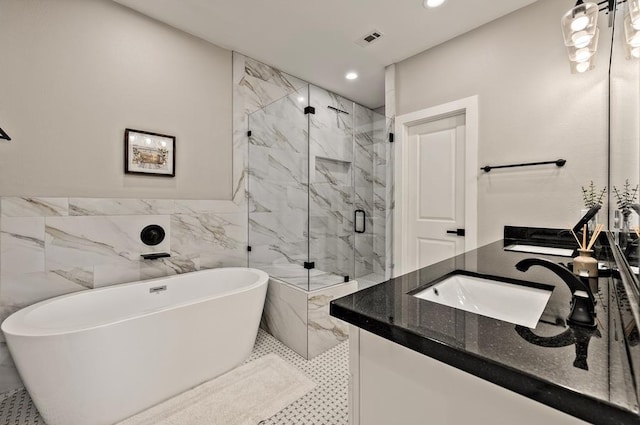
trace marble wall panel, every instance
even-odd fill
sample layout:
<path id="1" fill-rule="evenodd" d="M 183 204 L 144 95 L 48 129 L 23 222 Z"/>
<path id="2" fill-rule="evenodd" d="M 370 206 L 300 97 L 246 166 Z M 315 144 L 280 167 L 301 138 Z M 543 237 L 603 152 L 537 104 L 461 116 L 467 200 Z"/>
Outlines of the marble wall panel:
<path id="1" fill-rule="evenodd" d="M 311 85 L 310 90 L 311 102 L 317 112 L 309 116 L 309 142 L 311 170 L 316 157 L 349 162 L 353 162 L 353 103 L 339 96 Z M 349 114 L 337 112 L 329 107 L 339 109 Z"/>
<path id="2" fill-rule="evenodd" d="M 47 217 L 45 223 L 45 248 L 47 252 L 46 265 L 46 271 L 62 270 L 99 265 L 127 266 L 132 262 L 140 262 L 140 254 L 152 252 L 170 252 L 171 231 L 169 215 L 162 216 L 89 216 L 67 217 Z M 144 226 L 155 224 L 162 226 L 165 230 L 166 236 L 164 241 L 157 246 L 149 247 L 141 241 L 140 234 Z"/>
<path id="3" fill-rule="evenodd" d="M 5 314 L 0 319 L 3 320 L 12 312 L 37 302 L 56 296 L 87 289 L 86 286 L 76 283 L 66 278 L 51 272 L 32 272 L 8 276 L 4 276 L 0 288 L 0 303 L 2 307 L 0 314 Z M 4 311 L 8 309 L 11 311 Z"/>
<path id="4" fill-rule="evenodd" d="M 118 215 L 165 215 L 174 213 L 174 201 L 167 199 L 128 199 L 106 198 L 69 198 L 69 215 L 74 216 L 105 216 Z"/>
<path id="5" fill-rule="evenodd" d="M 357 281 L 351 281 L 351 282 L 316 291 L 309 293 L 307 302 L 308 308 L 308 358 L 312 358 L 320 354 L 348 338 L 348 324 L 329 315 L 329 304 L 332 300 L 349 294 L 357 290 Z"/>
<path id="6" fill-rule="evenodd" d="M 295 288 L 283 282 L 276 279 L 270 279 L 261 323 L 261 327 L 303 357 L 308 359 L 307 329 L 307 296 L 306 292 Z"/>
<path id="7" fill-rule="evenodd" d="M 239 84 L 244 89 L 245 107 L 245 113 L 250 113 L 271 104 L 275 101 L 284 97 L 292 93 L 297 93 L 308 86 L 306 82 L 260 62 L 244 56 L 244 74 Z M 299 92 L 304 94 L 304 91 Z"/>
<path id="8" fill-rule="evenodd" d="M 171 227 L 172 231 L 171 244 L 172 261 L 168 261 L 179 273 L 183 267 L 198 269 L 219 267 L 223 265 L 236 266 L 243 266 L 247 263 L 246 218 L 242 213 L 205 213 L 196 215 L 186 214 L 175 214 L 171 216 Z M 197 258 L 198 264 L 192 261 Z"/>
<path id="9" fill-rule="evenodd" d="M 64 216 L 68 215 L 69 209 L 68 198 L 39 197 L 4 197 L 0 199 L 0 212 L 3 217 L 35 217 L 58 216 Z"/>
<path id="10" fill-rule="evenodd" d="M 9 276 L 13 276 L 25 273 L 40 272 L 45 272 L 45 246 L 44 217 L 2 217 L 0 224 L 0 254 L 1 258 L 0 279 Z"/>
<path id="11" fill-rule="evenodd" d="M 247 132 L 249 128 L 248 115 L 259 110 L 291 94 L 297 94 L 296 98 L 308 98 L 308 91 L 306 82 L 261 63 L 234 51 L 233 56 L 233 184 L 233 200 L 238 206 L 246 202 L 246 193 L 248 162 Z"/>
<path id="12" fill-rule="evenodd" d="M 188 214 L 217 213 L 223 214 L 228 213 L 236 213 L 240 214 L 244 213 L 242 206 L 238 205 L 231 201 L 221 200 L 173 200 L 174 208 L 173 214 Z"/>

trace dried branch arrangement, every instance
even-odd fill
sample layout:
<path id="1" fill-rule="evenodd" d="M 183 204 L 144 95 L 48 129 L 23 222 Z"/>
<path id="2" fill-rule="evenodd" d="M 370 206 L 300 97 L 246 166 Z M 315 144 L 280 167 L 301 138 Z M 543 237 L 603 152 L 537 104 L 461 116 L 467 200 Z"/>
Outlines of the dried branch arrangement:
<path id="1" fill-rule="evenodd" d="M 631 205 L 635 203 L 638 193 L 639 185 L 632 189 L 628 179 L 625 181 L 624 190 L 618 190 L 615 186 L 613 187 L 614 193 L 617 199 L 617 205 L 624 215 L 627 215 L 631 213 Z"/>
<path id="2" fill-rule="evenodd" d="M 585 207 L 589 209 L 597 205 L 602 205 L 604 195 L 606 191 L 606 185 L 600 192 L 596 189 L 593 181 L 590 181 L 589 185 L 586 189 L 583 185 L 582 188 L 583 198 Z"/>

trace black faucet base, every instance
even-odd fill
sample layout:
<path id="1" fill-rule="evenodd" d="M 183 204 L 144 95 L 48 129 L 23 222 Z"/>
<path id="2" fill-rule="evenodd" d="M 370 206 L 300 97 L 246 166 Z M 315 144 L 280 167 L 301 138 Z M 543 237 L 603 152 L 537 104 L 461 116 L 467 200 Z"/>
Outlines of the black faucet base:
<path id="1" fill-rule="evenodd" d="M 573 294 L 571 305 L 571 311 L 567 320 L 568 324 L 595 329 L 597 326 L 595 319 L 596 314 L 593 310 L 593 304 L 589 298 Z"/>

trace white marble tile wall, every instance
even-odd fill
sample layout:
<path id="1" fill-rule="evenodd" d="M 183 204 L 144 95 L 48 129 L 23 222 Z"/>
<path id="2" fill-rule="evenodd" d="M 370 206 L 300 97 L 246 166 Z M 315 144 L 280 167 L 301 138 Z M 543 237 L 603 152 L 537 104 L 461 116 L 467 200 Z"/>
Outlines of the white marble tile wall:
<path id="1" fill-rule="evenodd" d="M 284 97 L 294 93 L 300 93 L 295 97 L 308 97 L 305 89 L 308 83 L 238 53 L 234 51 L 233 56 L 233 152 L 233 200 L 236 205 L 242 206 L 246 200 L 246 192 L 248 165 L 248 153 L 247 132 L 249 128 L 248 119 L 249 115 Z"/>
<path id="2" fill-rule="evenodd" d="M 229 201 L 105 199 L 98 198 L 18 198 L 0 198 L 0 265 L 0 290 L 3 304 L 10 305 L 15 301 L 6 289 L 11 287 L 14 280 L 40 282 L 50 279 L 52 287 L 61 286 L 60 294 L 77 285 L 88 288 L 139 280 L 145 278 L 223 266 L 246 266 L 246 217 L 241 208 Z M 158 224 L 165 229 L 166 237 L 162 243 L 154 247 L 146 246 L 140 239 L 140 231 L 149 224 Z M 144 261 L 139 255 L 150 252 L 169 252 L 172 257 L 159 261 Z M 20 307 L 29 304 L 29 299 L 20 298 Z M 49 289 L 47 295 L 56 295 L 56 291 Z"/>

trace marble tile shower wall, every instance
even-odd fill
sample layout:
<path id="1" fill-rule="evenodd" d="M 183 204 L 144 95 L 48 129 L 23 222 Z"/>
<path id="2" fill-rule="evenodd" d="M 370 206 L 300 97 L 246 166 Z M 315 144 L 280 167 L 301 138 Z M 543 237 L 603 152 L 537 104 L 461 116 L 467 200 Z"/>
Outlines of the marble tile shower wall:
<path id="1" fill-rule="evenodd" d="M 265 269 L 269 273 L 279 275 L 271 266 L 275 264 L 298 264 L 301 272 L 303 262 L 307 261 L 308 241 L 308 176 L 307 121 L 303 112 L 304 104 L 298 101 L 297 95 L 290 95 L 250 115 L 249 120 L 252 135 L 249 139 L 249 243 L 253 249 L 250 254 L 251 266 Z"/>
<path id="2" fill-rule="evenodd" d="M 302 88 L 307 86 L 306 82 L 236 52 L 233 52 L 233 141 L 234 149 L 233 180 L 234 184 L 233 193 L 233 199 L 236 204 L 240 205 L 246 202 L 246 190 L 248 170 L 248 151 L 247 136 L 249 115 L 289 95 L 296 93 Z"/>

